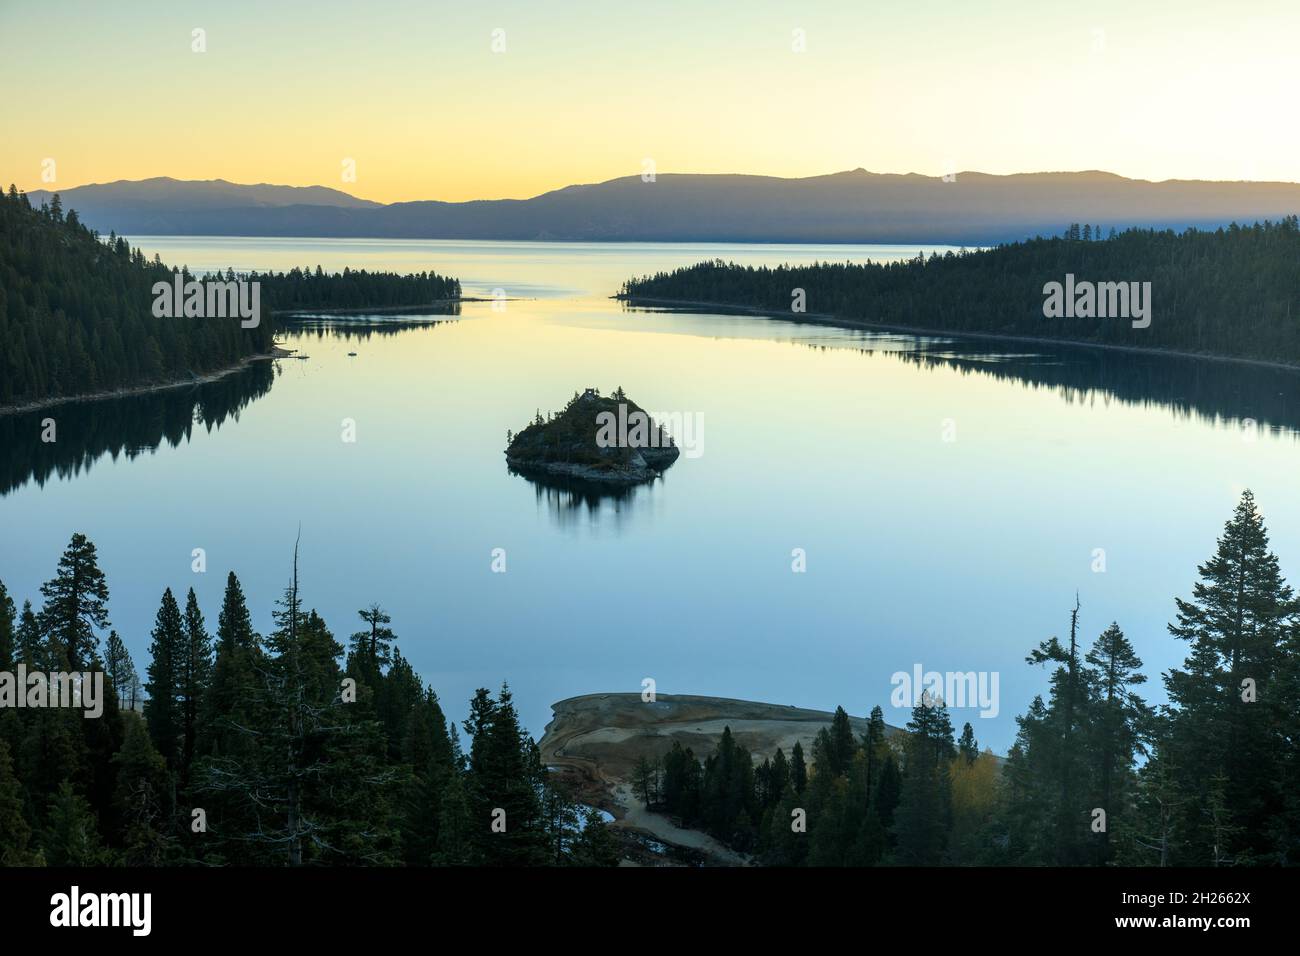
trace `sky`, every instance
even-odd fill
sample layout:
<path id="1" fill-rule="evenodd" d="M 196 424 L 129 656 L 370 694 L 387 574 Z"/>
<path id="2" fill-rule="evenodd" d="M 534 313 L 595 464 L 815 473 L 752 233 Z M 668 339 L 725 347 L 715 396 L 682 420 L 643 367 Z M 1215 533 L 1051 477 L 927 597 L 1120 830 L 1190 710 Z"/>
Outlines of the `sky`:
<path id="1" fill-rule="evenodd" d="M 1294 100 L 1300 6 L 1292 0 L 1095 0 L 1086 5 L 1054 0 L 913 0 L 909 3 L 716 1 L 708 2 L 434 2 L 430 0 L 280 2 L 154 0 L 0 0 L 0 178 L 27 190 L 158 176 L 334 187 L 376 201 L 524 198 L 567 185 L 656 172 L 736 172 L 795 177 L 852 169 L 923 174 L 1101 169 L 1136 178 L 1300 180 L 1300 132 Z"/>

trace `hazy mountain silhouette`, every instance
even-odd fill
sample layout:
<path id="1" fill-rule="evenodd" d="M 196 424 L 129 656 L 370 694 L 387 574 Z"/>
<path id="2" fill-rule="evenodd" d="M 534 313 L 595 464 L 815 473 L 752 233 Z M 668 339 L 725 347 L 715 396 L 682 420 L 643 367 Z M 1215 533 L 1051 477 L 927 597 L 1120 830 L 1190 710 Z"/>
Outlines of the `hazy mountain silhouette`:
<path id="1" fill-rule="evenodd" d="M 633 176 L 590 185 L 573 185 L 525 200 L 422 201 L 378 205 L 326 187 L 242 186 L 221 181 L 195 182 L 161 179 L 79 187 L 62 191 L 63 203 L 96 229 L 133 235 L 156 234 L 396 238 L 826 242 L 947 243 L 984 244 L 1062 231 L 1072 221 L 1103 226 L 1204 227 L 1277 218 L 1300 211 L 1300 183 L 1131 180 L 1105 172 L 1051 172 L 1000 176 L 961 171 L 952 182 L 915 174 L 878 174 L 859 169 L 822 176 L 794 179 L 750 175 L 662 174 L 652 183 Z M 46 191 L 31 193 L 34 204 L 49 197 Z"/>
<path id="2" fill-rule="evenodd" d="M 65 207 L 75 209 L 85 222 L 105 233 L 111 230 L 129 234 L 202 234 L 185 225 L 197 218 L 205 221 L 208 217 L 234 224 L 243 215 L 265 209 L 300 205 L 315 209 L 344 208 L 379 208 L 381 204 L 356 198 L 342 191 L 320 186 L 297 187 L 267 184 L 245 185 L 220 180 L 186 181 L 163 176 L 150 179 L 87 185 L 66 190 L 35 190 L 27 194 L 34 205 L 48 201 L 53 192 L 59 191 Z"/>

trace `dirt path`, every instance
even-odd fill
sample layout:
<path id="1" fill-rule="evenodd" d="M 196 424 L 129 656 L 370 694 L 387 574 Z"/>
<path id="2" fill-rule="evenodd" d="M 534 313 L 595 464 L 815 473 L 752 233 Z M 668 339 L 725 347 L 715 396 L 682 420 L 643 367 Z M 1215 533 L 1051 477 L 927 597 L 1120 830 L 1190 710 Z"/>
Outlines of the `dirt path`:
<path id="1" fill-rule="evenodd" d="M 576 787 L 585 802 L 615 814 L 614 826 L 638 832 L 660 842 L 702 853 L 712 865 L 745 866 L 750 860 L 705 833 L 676 826 L 667 816 L 649 811 L 634 792 L 630 779 L 639 758 L 658 759 L 677 741 L 701 759 L 713 752 L 725 728 L 760 761 L 780 748 L 789 753 L 797 741 L 810 754 L 812 739 L 834 716 L 829 712 L 726 698 L 660 694 L 655 701 L 643 701 L 638 693 L 585 695 L 554 703 L 554 715 L 539 743 L 544 764 L 565 777 Z M 856 734 L 866 731 L 865 718 L 850 718 Z"/>
<path id="2" fill-rule="evenodd" d="M 662 842 L 699 851 L 718 863 L 730 866 L 747 866 L 750 862 L 747 857 L 732 850 L 706 833 L 677 827 L 667 816 L 647 810 L 644 804 L 633 794 L 630 784 L 622 783 L 613 786 L 612 799 L 623 812 L 616 820 L 613 826 L 637 830 Z"/>

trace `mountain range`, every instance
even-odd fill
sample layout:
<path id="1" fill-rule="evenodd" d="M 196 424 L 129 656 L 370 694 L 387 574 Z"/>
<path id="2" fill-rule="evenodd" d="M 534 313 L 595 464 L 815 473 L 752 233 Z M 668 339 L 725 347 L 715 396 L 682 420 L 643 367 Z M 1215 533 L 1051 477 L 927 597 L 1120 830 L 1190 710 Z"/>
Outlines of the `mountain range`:
<path id="1" fill-rule="evenodd" d="M 233 235 L 242 236 L 528 240 L 846 243 L 942 243 L 980 245 L 1059 233 L 1073 221 L 1110 227 L 1205 228 L 1279 218 L 1300 212 L 1300 183 L 1175 180 L 1152 182 L 1096 171 L 995 175 L 962 171 L 949 180 L 915 174 L 880 174 L 857 169 L 828 175 L 800 178 L 723 174 L 661 174 L 649 183 L 636 176 L 562 188 L 526 200 L 421 201 L 380 204 L 323 186 L 298 187 L 160 178 L 81 186 L 61 191 L 62 204 L 98 231 L 132 235 Z M 50 200 L 49 190 L 30 192 L 33 204 Z"/>

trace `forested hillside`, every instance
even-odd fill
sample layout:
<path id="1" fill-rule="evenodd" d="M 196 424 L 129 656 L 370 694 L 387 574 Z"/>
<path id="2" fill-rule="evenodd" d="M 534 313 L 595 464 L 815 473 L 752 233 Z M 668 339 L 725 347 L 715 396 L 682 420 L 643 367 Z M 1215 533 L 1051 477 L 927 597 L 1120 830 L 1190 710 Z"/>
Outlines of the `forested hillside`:
<path id="1" fill-rule="evenodd" d="M 240 583 L 231 572 L 213 629 L 191 589 L 179 600 L 169 587 L 163 592 L 142 674 L 109 620 L 109 589 L 92 542 L 74 534 L 53 578 L 41 588 L 42 606 L 16 605 L 0 583 L 0 672 L 103 669 L 108 701 L 101 717 L 88 720 L 74 707 L 0 708 L 0 865 L 612 865 L 618 854 L 604 823 L 546 777 L 535 744 L 519 723 L 509 689 L 476 692 L 463 728 L 470 745 L 465 754 L 435 692 L 421 681 L 401 654 L 389 616 L 376 604 L 362 609 L 347 652 L 318 614 L 306 608 L 295 569 L 266 636 L 255 632 Z"/>
<path id="2" fill-rule="evenodd" d="M 1101 227 L 1073 225 L 1061 238 L 1039 238 L 991 248 L 883 264 L 825 263 L 793 267 L 751 267 L 715 261 L 627 281 L 621 297 L 735 305 L 790 315 L 800 289 L 806 313 L 828 315 L 847 321 L 942 331 L 1038 337 L 1295 363 L 1300 363 L 1300 225 L 1292 215 L 1279 222 L 1182 233 L 1133 229 L 1101 239 Z M 1136 328 L 1125 318 L 1044 317 L 1045 284 L 1065 281 L 1069 273 L 1079 282 L 1150 282 L 1150 327 Z"/>
<path id="3" fill-rule="evenodd" d="M 269 353 L 274 335 L 273 312 L 278 309 L 380 307 L 421 304 L 459 296 L 459 282 L 427 272 L 412 275 L 348 270 L 335 274 L 296 268 L 285 273 L 226 273 L 218 278 L 259 281 L 261 314 L 256 327 L 242 328 L 239 319 L 184 316 L 161 318 L 153 315 L 154 283 L 173 281 L 174 269 L 131 248 L 124 238 L 111 234 L 106 240 L 81 224 L 74 209 L 65 214 L 57 193 L 48 204 L 35 209 L 13 186 L 0 200 L 0 407 L 183 381 L 231 367 L 249 356 Z M 198 278 L 180 268 L 182 279 Z"/>
<path id="4" fill-rule="evenodd" d="M 171 270 L 113 235 L 105 242 L 80 223 L 74 210 L 65 215 L 56 195 L 51 205 L 33 210 L 26 197 L 11 186 L 0 206 L 0 406 L 183 379 L 230 366 L 246 356 L 269 351 L 274 331 L 268 321 L 256 328 L 242 329 L 238 321 L 194 318 L 157 318 L 152 315 L 153 283 L 172 280 Z"/>

